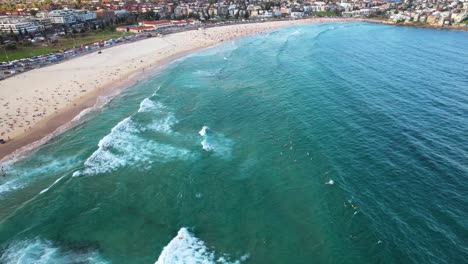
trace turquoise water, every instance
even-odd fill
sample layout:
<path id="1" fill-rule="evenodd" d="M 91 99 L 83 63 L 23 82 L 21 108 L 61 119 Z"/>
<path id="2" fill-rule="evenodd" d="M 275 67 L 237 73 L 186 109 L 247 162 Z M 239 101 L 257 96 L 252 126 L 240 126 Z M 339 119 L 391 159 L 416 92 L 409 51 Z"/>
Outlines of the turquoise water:
<path id="1" fill-rule="evenodd" d="M 227 43 L 174 62 L 167 69 L 127 90 L 104 107 L 83 117 L 81 124 L 58 136 L 22 160 L 5 164 L 8 176 L 0 180 L 0 263 L 155 263 L 280 263 L 468 263 L 468 37 L 468 33 L 355 23 L 343 24 L 337 23 L 289 27 Z"/>

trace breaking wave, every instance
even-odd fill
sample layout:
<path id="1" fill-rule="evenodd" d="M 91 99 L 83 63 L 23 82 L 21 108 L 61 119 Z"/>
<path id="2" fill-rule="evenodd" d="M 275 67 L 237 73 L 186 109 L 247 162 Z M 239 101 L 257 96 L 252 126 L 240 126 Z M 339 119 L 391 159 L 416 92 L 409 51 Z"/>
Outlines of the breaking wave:
<path id="1" fill-rule="evenodd" d="M 35 239 L 31 240 L 27 240 L 11 243 L 2 254 L 0 257 L 0 263 L 11 264 L 27 264 L 32 263 L 36 264 L 57 263 L 83 263 L 98 264 L 111 263 L 103 259 L 96 251 L 87 251 L 75 252 L 67 250 L 63 250 L 47 240 L 39 239 Z"/>
<path id="2" fill-rule="evenodd" d="M 155 162 L 168 162 L 177 159 L 189 159 L 193 156 L 189 150 L 159 143 L 149 139 L 144 138 L 140 133 L 147 128 L 139 128 L 139 124 L 133 121 L 131 117 L 127 117 L 112 128 L 111 132 L 99 141 L 97 150 L 84 162 L 85 170 L 75 172 L 72 176 L 88 175 L 92 175 L 104 173 L 108 173 L 122 167 L 134 165 L 138 163 L 142 163 L 149 165 Z"/>
<path id="3" fill-rule="evenodd" d="M 231 139 L 227 138 L 222 134 L 211 130 L 208 126 L 203 126 L 201 130 L 198 132 L 203 138 L 202 142 L 201 140 L 202 149 L 208 152 L 212 152 L 218 156 L 225 158 L 230 158 L 232 155 L 233 142 Z"/>
<path id="4" fill-rule="evenodd" d="M 171 264 L 188 263 L 207 264 L 214 263 L 235 264 L 233 263 L 239 264 L 248 259 L 249 255 L 248 254 L 243 256 L 238 260 L 234 261 L 230 261 L 228 256 L 225 254 L 218 254 L 210 248 L 201 240 L 196 237 L 185 228 L 181 228 L 176 235 L 162 251 L 158 259 L 154 264 Z"/>
<path id="5" fill-rule="evenodd" d="M 29 166 L 20 166 L 14 165 L 12 161 L 7 162 L 2 164 L 5 173 L 8 177 L 0 177 L 0 194 L 7 193 L 16 190 L 24 188 L 30 183 L 36 179 L 43 175 L 50 175 L 51 173 L 55 173 L 66 172 L 67 169 L 78 161 L 76 157 L 73 156 L 68 158 L 59 160 L 51 158 L 48 158 L 40 160 L 41 164 L 39 166 L 32 164 Z"/>

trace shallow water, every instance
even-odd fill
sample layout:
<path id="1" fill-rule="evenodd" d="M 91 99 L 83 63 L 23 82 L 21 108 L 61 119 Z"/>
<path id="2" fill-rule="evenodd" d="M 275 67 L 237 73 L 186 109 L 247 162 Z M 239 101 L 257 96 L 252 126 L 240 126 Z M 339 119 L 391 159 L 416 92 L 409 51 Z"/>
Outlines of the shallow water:
<path id="1" fill-rule="evenodd" d="M 176 61 L 159 74 L 130 88 L 103 108 L 82 117 L 82 124 L 53 138 L 50 142 L 20 161 L 5 164 L 8 176 L 0 180 L 0 223 L 1 263 L 184 263 L 431 263 L 468 263 L 468 141 L 468 33 L 462 32 L 395 27 L 362 23 L 332 23 L 289 27 L 227 43 Z"/>

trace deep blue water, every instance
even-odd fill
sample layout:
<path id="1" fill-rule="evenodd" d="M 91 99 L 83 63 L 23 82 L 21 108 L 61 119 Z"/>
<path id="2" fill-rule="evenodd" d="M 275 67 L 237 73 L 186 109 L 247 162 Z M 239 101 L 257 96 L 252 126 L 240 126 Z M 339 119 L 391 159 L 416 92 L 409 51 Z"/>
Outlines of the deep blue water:
<path id="1" fill-rule="evenodd" d="M 53 138 L 50 142 L 21 160 L 5 164 L 9 176 L 0 180 L 0 263 L 153 263 L 159 259 L 159 263 L 280 263 L 468 263 L 468 32 L 463 32 L 397 27 L 360 23 L 332 23 L 289 27 L 234 41 L 189 56 L 173 63 L 165 70 L 127 90 L 104 107 L 83 117 L 82 124 Z"/>

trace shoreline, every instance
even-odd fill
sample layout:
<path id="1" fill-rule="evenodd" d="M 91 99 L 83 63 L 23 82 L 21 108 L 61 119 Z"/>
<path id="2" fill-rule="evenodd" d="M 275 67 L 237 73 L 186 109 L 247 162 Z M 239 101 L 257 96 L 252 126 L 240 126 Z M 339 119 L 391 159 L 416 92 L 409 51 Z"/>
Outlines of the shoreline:
<path id="1" fill-rule="evenodd" d="M 5 106 L 2 92 L 7 93 L 17 89 L 21 84 L 34 86 L 46 75 L 48 82 L 37 89 L 43 97 L 54 99 L 54 93 L 44 86 L 50 85 L 54 89 L 55 95 L 61 95 L 70 85 L 77 90 L 84 88 L 79 94 L 70 99 L 56 103 L 54 110 L 51 105 L 46 107 L 51 113 L 39 119 L 31 126 L 23 131 L 18 131 L 7 136 L 0 134 L 0 138 L 5 139 L 6 143 L 0 145 L 0 163 L 10 159 L 14 159 L 34 150 L 55 136 L 81 123 L 78 117 L 82 115 L 88 108 L 92 111 L 101 108 L 114 97 L 142 80 L 152 76 L 177 59 L 202 50 L 210 48 L 225 42 L 283 27 L 305 24 L 315 24 L 335 22 L 351 23 L 356 22 L 364 22 L 388 25 L 399 25 L 371 19 L 339 18 L 309 18 L 299 20 L 271 21 L 260 23 L 250 23 L 230 25 L 226 25 L 198 30 L 192 30 L 175 33 L 162 37 L 151 38 L 107 48 L 102 52 L 106 55 L 110 53 L 113 64 L 108 67 L 104 64 L 109 62 L 103 59 L 95 51 L 65 62 L 36 69 L 8 79 L 0 81 L 0 105 Z M 120 52 L 128 48 L 137 54 L 128 53 L 125 59 L 116 59 Z M 61 78 L 57 82 L 52 78 L 58 73 Z M 73 64 L 92 69 L 75 68 Z M 80 74 L 69 76 L 77 70 L 82 72 Z M 95 64 L 101 72 L 93 71 Z M 24 102 L 18 102 L 15 107 L 22 106 Z M 36 96 L 29 94 L 30 98 L 38 100 Z M 2 91 L 6 82 L 7 92 Z M 4 116 L 4 120 L 0 119 L 0 124 L 6 120 Z M 29 75 L 34 79 L 28 81 Z M 31 94 L 33 88 L 28 88 Z M 13 101 L 11 97 L 7 104 Z M 101 78 L 106 74 L 108 78 Z M 121 69 L 128 65 L 126 70 Z M 5 115 L 2 109 L 1 116 Z M 106 102 L 99 101 L 104 98 Z M 65 89 L 62 85 L 68 85 Z M 145 52 L 145 48 L 150 50 Z M 102 60 L 97 60 L 98 56 Z"/>
<path id="2" fill-rule="evenodd" d="M 46 98 L 44 111 L 49 110 L 54 113 L 43 116 L 27 129 L 23 131 L 15 131 L 7 136 L 3 135 L 0 137 L 8 141 L 0 146 L 0 162 L 19 157 L 34 150 L 58 134 L 78 125 L 81 121 L 76 117 L 81 115 L 87 109 L 96 109 L 106 104 L 99 101 L 101 97 L 111 99 L 141 80 L 152 76 L 177 59 L 202 50 L 221 44 L 226 41 L 240 38 L 283 27 L 304 24 L 339 22 L 358 22 L 354 19 L 332 18 L 313 18 L 311 19 L 295 20 L 240 24 L 181 32 L 158 38 L 151 38 L 106 49 L 102 54 L 112 54 L 108 61 L 113 60 L 113 67 L 98 65 L 103 72 L 99 73 L 93 70 L 73 67 L 77 64 L 84 67 L 92 67 L 96 61 L 106 64 L 106 60 L 98 60 L 97 53 L 91 53 L 72 60 L 42 68 L 36 69 L 0 82 L 0 92 L 6 93 L 18 90 L 18 87 L 34 86 L 34 88 L 28 87 L 30 94 L 24 95 L 32 99 L 43 101 Z M 56 95 L 63 99 L 61 95 L 66 91 L 73 89 L 82 89 L 82 94 L 75 94 L 73 99 L 67 98 L 56 103 L 52 110 L 49 101 Z M 16 105 L 11 95 L 9 101 L 5 104 L 2 93 L 2 99 L 1 106 L 20 107 L 24 106 L 24 102 L 16 97 Z M 125 49 L 132 49 L 136 54 L 131 54 L 120 60 L 115 57 Z M 56 73 L 60 74 L 57 82 L 52 79 Z M 5 118 L 5 113 L 1 113 L 4 118 L 1 122 L 12 115 L 7 113 Z M 40 93 L 40 97 L 32 91 L 36 86 L 40 88 L 33 90 Z M 22 118 L 18 109 L 16 117 Z M 122 69 L 124 65 L 128 66 L 126 71 Z M 38 83 L 38 81 L 44 79 L 45 83 Z M 51 94 L 47 94 L 51 89 L 55 89 Z M 107 73 L 108 78 L 101 78 Z M 82 71 L 75 75 L 75 71 Z M 159 50 L 158 54 L 152 53 Z M 5 90 L 3 86 L 8 86 Z M 144 48 L 149 50 L 145 52 Z"/>

